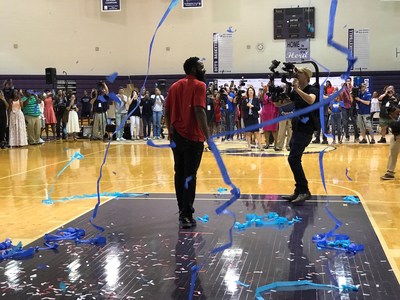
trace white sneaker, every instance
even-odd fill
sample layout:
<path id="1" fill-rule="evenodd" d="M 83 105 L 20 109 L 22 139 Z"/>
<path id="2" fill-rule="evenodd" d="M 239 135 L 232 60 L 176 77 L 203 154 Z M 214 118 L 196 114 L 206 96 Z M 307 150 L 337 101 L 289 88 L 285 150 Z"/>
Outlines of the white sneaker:
<path id="1" fill-rule="evenodd" d="M 122 137 L 119 139 L 122 141 L 126 141 L 126 139 Z"/>
<path id="2" fill-rule="evenodd" d="M 41 137 L 39 140 L 39 143 L 45 143 L 45 142 Z"/>
<path id="3" fill-rule="evenodd" d="M 118 138 L 117 137 L 116 141 L 120 141 L 122 139 Z"/>

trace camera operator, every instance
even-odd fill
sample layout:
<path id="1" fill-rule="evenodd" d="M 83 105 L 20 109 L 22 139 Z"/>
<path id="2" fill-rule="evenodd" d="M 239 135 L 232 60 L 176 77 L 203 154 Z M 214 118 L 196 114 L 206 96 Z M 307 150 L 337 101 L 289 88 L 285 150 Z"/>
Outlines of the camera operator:
<path id="1" fill-rule="evenodd" d="M 371 137 L 370 144 L 375 144 L 375 142 L 372 127 L 370 112 L 370 107 L 372 95 L 367 90 L 366 84 L 362 83 L 360 86 L 360 90 L 357 94 L 353 95 L 354 101 L 356 101 L 357 111 L 358 109 L 357 125 L 361 132 L 362 140 L 358 143 L 365 144 L 367 143 L 366 136 L 366 130 L 368 130 Z"/>
<path id="2" fill-rule="evenodd" d="M 282 198 L 296 204 L 301 203 L 311 198 L 311 194 L 308 188 L 308 183 L 302 165 L 301 161 L 304 150 L 310 144 L 314 131 L 318 130 L 319 126 L 319 121 L 318 110 L 291 119 L 293 132 L 290 144 L 290 151 L 288 161 L 294 176 L 295 182 L 295 189 L 293 194 L 287 196 L 283 196 Z M 294 102 L 295 111 L 305 108 L 319 101 L 319 93 L 318 88 L 309 84 L 310 79 L 312 75 L 312 71 L 305 67 L 300 68 L 295 68 L 295 78 L 293 82 L 293 91 L 289 96 L 291 101 Z"/>
<path id="3" fill-rule="evenodd" d="M 387 133 L 387 129 L 389 124 L 392 120 L 388 114 L 386 109 L 381 109 L 379 116 L 379 125 L 381 128 L 381 139 L 377 141 L 379 142 L 377 143 L 386 143 L 386 139 L 385 137 Z M 395 91 L 393 86 L 386 86 L 384 90 L 384 94 L 383 94 L 378 97 L 378 102 L 379 100 L 381 104 L 381 108 L 385 108 L 387 104 L 387 103 L 392 102 L 392 104 L 397 102 L 398 101 L 395 96 Z"/>
<path id="4" fill-rule="evenodd" d="M 400 112 L 400 109 L 395 102 L 389 102 L 386 106 L 381 108 L 381 111 L 385 110 L 386 115 L 389 116 L 390 120 L 387 125 L 391 128 L 393 135 L 390 141 L 389 159 L 388 160 L 386 173 L 380 178 L 383 180 L 394 180 L 395 169 L 397 161 L 398 156 L 400 151 L 400 120 L 399 116 Z"/>

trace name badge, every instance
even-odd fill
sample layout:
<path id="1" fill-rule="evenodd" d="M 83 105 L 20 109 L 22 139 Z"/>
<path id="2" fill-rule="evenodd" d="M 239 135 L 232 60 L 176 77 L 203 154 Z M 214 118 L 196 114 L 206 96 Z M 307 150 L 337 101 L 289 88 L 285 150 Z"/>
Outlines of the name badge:
<path id="1" fill-rule="evenodd" d="M 211 109 L 211 105 L 207 105 L 207 110 L 210 111 Z"/>
<path id="2" fill-rule="evenodd" d="M 101 108 L 102 107 L 101 103 L 98 103 L 98 108 Z"/>
<path id="3" fill-rule="evenodd" d="M 229 109 L 229 105 L 227 103 L 226 105 L 226 109 Z"/>

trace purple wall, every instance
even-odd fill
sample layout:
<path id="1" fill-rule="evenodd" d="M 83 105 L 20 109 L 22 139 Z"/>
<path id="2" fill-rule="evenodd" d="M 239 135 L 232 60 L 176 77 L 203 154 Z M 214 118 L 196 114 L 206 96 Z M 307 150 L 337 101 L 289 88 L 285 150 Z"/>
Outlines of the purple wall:
<path id="1" fill-rule="evenodd" d="M 15 87 L 25 89 L 43 90 L 45 89 L 52 88 L 52 85 L 46 84 L 45 75 L 0 75 L 1 85 L 5 79 L 12 78 Z M 364 72 L 361 76 L 372 76 L 373 80 L 374 90 L 381 92 L 384 86 L 393 84 L 400 94 L 400 71 L 380 72 Z M 62 80 L 67 79 L 76 81 L 77 94 L 78 98 L 82 95 L 84 90 L 88 90 L 89 93 L 92 88 L 96 87 L 96 83 L 101 80 L 105 80 L 104 76 L 67 75 L 69 76 L 59 75 L 57 79 Z M 108 83 L 110 90 L 116 92 L 119 86 L 125 86 L 131 82 L 139 89 L 143 84 L 145 76 L 119 76 L 114 83 Z M 185 74 L 178 74 L 176 75 L 152 75 L 148 77 L 146 88 L 152 90 L 155 86 L 158 79 L 166 79 L 166 90 L 168 90 L 169 86 L 175 81 L 183 77 Z M 267 73 L 257 73 L 255 74 L 207 74 L 207 81 L 211 81 L 215 79 L 236 78 L 239 80 L 243 76 L 245 78 L 265 78 Z M 359 76 L 359 72 L 354 72 L 351 76 Z M 339 73 L 331 73 L 330 76 L 339 76 Z M 321 76 L 326 76 L 326 73 L 321 73 Z"/>

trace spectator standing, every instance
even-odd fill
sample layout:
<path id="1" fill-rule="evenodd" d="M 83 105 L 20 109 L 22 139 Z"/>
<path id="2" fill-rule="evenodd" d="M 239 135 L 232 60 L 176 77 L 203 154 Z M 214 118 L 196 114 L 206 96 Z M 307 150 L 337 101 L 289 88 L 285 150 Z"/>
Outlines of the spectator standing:
<path id="1" fill-rule="evenodd" d="M 349 126 L 349 120 L 350 120 L 353 126 L 354 130 L 354 142 L 357 143 L 359 142 L 359 136 L 356 119 L 355 116 L 353 104 L 353 99 L 351 95 L 352 89 L 352 82 L 351 78 L 347 78 L 346 81 L 345 85 L 340 95 L 340 100 L 343 101 L 344 108 L 342 111 L 343 125 L 346 139 L 346 143 L 350 141 Z"/>
<path id="2" fill-rule="evenodd" d="M 54 97 L 54 101 L 53 105 L 55 109 L 56 119 L 57 120 L 56 127 L 56 133 L 57 139 L 61 139 L 59 138 L 65 139 L 66 137 L 66 124 L 64 115 L 66 111 L 66 106 L 67 100 L 62 90 L 58 90 L 56 96 Z"/>
<path id="3" fill-rule="evenodd" d="M 154 102 L 150 97 L 149 91 L 147 89 L 144 93 L 144 96 L 141 101 L 140 106 L 142 106 L 142 111 L 143 131 L 143 135 L 145 140 L 146 140 L 150 139 L 151 129 L 152 120 L 153 112 L 152 108 L 154 104 Z"/>
<path id="4" fill-rule="evenodd" d="M 66 109 L 69 113 L 68 114 L 68 121 L 66 127 L 68 136 L 72 135 L 73 140 L 77 142 L 77 135 L 80 131 L 78 112 L 78 110 L 79 110 L 76 104 L 76 97 L 73 93 L 70 97 L 70 101 Z"/>
<path id="5" fill-rule="evenodd" d="M 261 119 L 261 123 L 277 118 L 279 114 L 279 108 L 275 106 L 268 92 L 268 86 L 265 86 L 261 95 L 262 102 Z M 274 141 L 274 149 L 277 150 L 278 132 L 278 123 L 277 123 L 266 126 L 264 126 L 263 129 L 266 144 L 264 149 L 268 149 L 270 142 L 270 135 L 272 134 Z"/>
<path id="6" fill-rule="evenodd" d="M 116 130 L 121 125 L 122 121 L 126 116 L 127 111 L 126 106 L 128 101 L 127 97 L 124 93 L 124 90 L 121 86 L 118 91 L 117 97 L 120 99 L 121 103 L 115 103 L 116 107 L 115 113 L 116 121 Z M 116 140 L 119 141 L 125 141 L 125 140 L 124 136 L 123 138 L 124 128 L 122 128 L 116 132 Z"/>
<path id="7" fill-rule="evenodd" d="M 152 109 L 153 113 L 152 115 L 153 123 L 153 137 L 156 139 L 160 139 L 161 129 L 161 120 L 163 115 L 164 105 L 164 97 L 161 93 L 161 91 L 159 88 L 155 88 L 155 92 L 151 97 L 151 99 L 153 103 Z"/>
<path id="8" fill-rule="evenodd" d="M 242 113 L 245 127 L 253 126 L 259 124 L 258 120 L 259 116 L 260 104 L 260 100 L 255 97 L 256 93 L 255 89 L 253 87 L 249 87 L 246 92 L 247 97 L 244 101 L 242 108 Z M 254 128 L 249 131 L 246 131 L 246 140 L 248 145 L 248 149 L 251 150 L 251 139 L 253 132 L 256 140 L 256 149 L 262 150 L 261 146 L 259 128 Z"/>
<path id="9" fill-rule="evenodd" d="M 128 101 L 129 106 L 128 111 L 129 116 L 130 114 L 130 129 L 131 139 L 134 140 L 140 140 L 140 138 L 139 134 L 140 130 L 141 112 L 140 107 L 138 104 L 138 91 L 134 89 L 132 92 L 130 97 Z"/>
<path id="10" fill-rule="evenodd" d="M 91 102 L 93 102 L 93 120 L 92 135 L 91 140 L 104 140 L 105 136 L 107 121 L 107 111 L 109 107 L 108 103 L 109 99 L 108 95 L 109 91 L 108 86 L 103 82 L 99 82 L 97 86 L 97 90 L 92 94 L 93 98 L 92 98 Z"/>
<path id="11" fill-rule="evenodd" d="M 370 112 L 370 106 L 372 95 L 367 90 L 366 83 L 361 83 L 360 88 L 359 95 L 353 98 L 356 102 L 358 111 L 357 123 L 361 133 L 362 139 L 359 143 L 363 144 L 367 143 L 366 136 L 366 131 L 368 130 L 371 137 L 370 144 L 375 144 L 374 134 L 373 133 Z"/>
<path id="12" fill-rule="evenodd" d="M 26 126 L 25 119 L 24 115 L 22 111 L 23 104 L 21 100 L 21 96 L 17 90 L 14 90 L 14 94 L 10 104 L 11 104 L 9 123 L 9 143 L 10 147 L 19 147 L 28 145 Z"/>
<path id="13" fill-rule="evenodd" d="M 83 120 L 86 119 L 89 126 L 90 124 L 90 120 L 92 113 L 92 106 L 90 102 L 91 98 L 86 90 L 84 90 L 83 95 L 83 96 L 80 101 L 81 101 L 81 115 L 80 113 L 81 121 L 81 126 L 83 126 Z"/>
<path id="14" fill-rule="evenodd" d="M 385 87 L 384 92 L 383 94 L 378 97 L 378 99 L 381 103 L 381 108 L 379 118 L 379 124 L 381 128 L 381 139 L 377 141 L 379 142 L 377 143 L 386 143 L 386 136 L 388 127 L 390 122 L 392 121 L 386 109 L 382 109 L 388 105 L 388 106 L 397 105 L 398 101 L 398 99 L 396 99 L 394 87 L 392 85 L 390 86 Z"/>
<path id="15" fill-rule="evenodd" d="M 9 104 L 4 95 L 4 91 L 0 90 L 0 146 L 3 150 L 7 144 L 6 138 L 7 122 L 7 111 L 9 107 Z"/>
<path id="16" fill-rule="evenodd" d="M 332 131 L 333 140 L 332 144 L 336 144 L 336 136 L 338 137 L 338 141 L 340 145 L 342 142 L 342 111 L 344 107 L 342 100 L 341 102 L 338 96 L 330 103 L 329 108 L 331 113 L 331 117 Z"/>
<path id="17" fill-rule="evenodd" d="M 41 122 L 40 117 L 41 113 L 40 110 L 39 105 L 41 101 L 32 91 L 26 91 L 22 99 L 23 105 L 23 109 L 27 126 L 28 145 L 33 145 L 40 144 Z"/>
<path id="18" fill-rule="evenodd" d="M 235 123 L 236 99 L 235 101 L 236 94 L 234 86 L 233 85 L 230 89 L 229 93 L 226 94 L 226 100 L 227 98 L 226 105 L 225 117 L 226 123 L 226 131 L 230 132 L 234 130 Z M 232 141 L 234 135 L 232 134 L 227 134 L 226 136 L 226 140 L 228 141 Z"/>
<path id="19" fill-rule="evenodd" d="M 46 96 L 44 99 L 44 111 L 45 125 L 46 139 L 49 140 L 49 127 L 51 127 L 52 133 L 54 139 L 56 136 L 56 127 L 57 121 L 53 105 L 53 100 L 52 95 L 50 91 L 46 91 Z"/>

